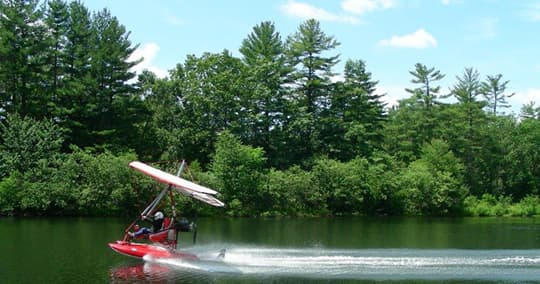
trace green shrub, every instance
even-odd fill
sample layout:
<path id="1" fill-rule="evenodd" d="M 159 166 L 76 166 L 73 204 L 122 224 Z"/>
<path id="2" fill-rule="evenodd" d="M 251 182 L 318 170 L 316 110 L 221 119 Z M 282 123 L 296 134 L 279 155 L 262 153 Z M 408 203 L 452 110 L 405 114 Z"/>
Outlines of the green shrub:
<path id="1" fill-rule="evenodd" d="M 540 212 L 540 207 L 539 205 L 540 199 L 538 196 L 529 195 L 525 197 L 520 201 L 520 202 L 511 206 L 510 209 L 511 215 L 516 216 L 531 216 L 538 215 Z"/>
<path id="2" fill-rule="evenodd" d="M 17 193 L 19 188 L 21 188 L 21 183 L 20 185 L 21 180 L 19 172 L 13 171 L 11 175 L 5 178 L 0 181 L 0 215 L 8 215 L 13 214 L 14 210 L 20 207 L 20 203 L 17 197 Z"/>
<path id="3" fill-rule="evenodd" d="M 465 211 L 467 215 L 472 216 L 533 216 L 538 214 L 540 207 L 538 204 L 540 200 L 539 197 L 530 195 L 525 197 L 518 203 L 512 204 L 512 200 L 510 196 L 502 196 L 496 197 L 491 194 L 485 194 L 480 199 L 471 196 L 467 198 L 465 203 L 466 209 Z"/>
<path id="4" fill-rule="evenodd" d="M 264 153 L 263 149 L 242 145 L 238 138 L 226 131 L 221 133 L 216 143 L 216 152 L 211 165 L 211 174 L 215 176 L 219 183 L 216 189 L 221 192 L 226 203 L 235 200 L 241 205 L 234 207 L 226 207 L 230 215 L 240 216 L 257 215 L 268 210 L 271 205 L 265 200 L 261 191 L 261 182 L 263 174 L 263 167 L 265 163 Z"/>
<path id="5" fill-rule="evenodd" d="M 398 187 L 400 190 L 399 194 L 404 198 L 404 203 L 405 213 L 411 215 L 453 215 L 462 213 L 464 200 L 469 190 L 463 185 L 462 176 L 463 166 L 458 158 L 456 158 L 450 150 L 446 142 L 439 140 L 433 140 L 432 143 L 424 145 L 421 158 L 413 162 L 405 169 L 400 174 L 398 178 Z"/>

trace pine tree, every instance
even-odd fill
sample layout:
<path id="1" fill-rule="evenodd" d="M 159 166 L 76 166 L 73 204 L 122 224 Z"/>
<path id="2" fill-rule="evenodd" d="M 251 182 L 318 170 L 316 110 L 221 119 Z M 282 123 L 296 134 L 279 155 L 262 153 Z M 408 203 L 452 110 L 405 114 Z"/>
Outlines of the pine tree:
<path id="1" fill-rule="evenodd" d="M 90 94 L 88 105 L 88 114 L 92 114 L 85 123 L 91 127 L 92 143 L 107 147 L 111 145 L 121 145 L 120 141 L 125 141 L 126 137 L 121 135 L 128 129 L 124 127 L 130 125 L 125 119 L 127 114 L 122 114 L 124 104 L 129 104 L 135 93 L 133 85 L 128 81 L 136 76 L 130 69 L 141 61 L 128 61 L 137 46 L 132 46 L 129 37 L 130 33 L 126 31 L 125 27 L 118 22 L 117 18 L 112 16 L 108 10 L 104 9 L 94 14 L 92 18 L 92 45 L 94 49 L 90 54 L 91 73 L 95 82 Z"/>
<path id="2" fill-rule="evenodd" d="M 286 76 L 290 71 L 285 64 L 284 47 L 280 34 L 275 29 L 273 22 L 266 21 L 256 25 L 246 39 L 244 39 L 240 48 L 240 53 L 242 53 L 244 62 L 248 67 L 249 80 L 252 85 L 252 94 L 249 100 L 249 121 L 247 127 L 251 126 L 252 130 L 245 129 L 250 132 L 246 142 L 254 146 L 261 146 L 270 158 L 269 161 L 274 164 L 278 164 L 279 156 L 282 151 L 274 146 L 280 144 L 276 141 L 282 136 L 280 126 L 283 122 L 284 117 L 285 93 L 284 83 L 286 82 Z"/>
<path id="3" fill-rule="evenodd" d="M 533 119 L 540 120 L 540 107 L 536 106 L 534 101 L 529 102 L 523 105 L 520 111 L 520 117 L 523 119 Z"/>
<path id="4" fill-rule="evenodd" d="M 496 116 L 498 108 L 509 108 L 510 106 L 506 100 L 506 99 L 511 97 L 515 95 L 515 93 L 509 94 L 510 95 L 505 94 L 506 89 L 509 82 L 508 80 L 503 82 L 501 81 L 502 77 L 502 74 L 498 74 L 493 76 L 487 76 L 486 82 L 482 82 L 482 90 L 483 94 L 488 101 L 488 106 Z"/>
<path id="5" fill-rule="evenodd" d="M 68 11 L 68 27 L 66 31 L 66 41 L 64 50 L 65 62 L 65 92 L 61 94 L 57 107 L 57 115 L 58 123 L 64 128 L 67 133 L 67 143 L 77 145 L 82 147 L 90 145 L 93 140 L 90 133 L 90 126 L 88 122 L 94 111 L 91 105 L 91 92 L 95 89 L 96 82 L 93 77 L 91 70 L 91 56 L 94 49 L 92 39 L 94 32 L 92 28 L 90 13 L 86 7 L 79 2 L 74 1 L 69 4 Z"/>
<path id="6" fill-rule="evenodd" d="M 368 157 L 382 142 L 382 130 L 384 118 L 384 104 L 381 100 L 381 95 L 376 94 L 376 89 L 377 81 L 372 80 L 372 74 L 366 70 L 365 63 L 361 60 L 348 60 L 345 65 L 344 72 L 344 81 L 336 83 L 336 87 L 331 95 L 331 105 L 330 110 L 325 117 L 326 127 L 322 136 L 324 140 L 323 144 L 328 147 L 326 151 L 331 157 L 335 156 L 341 160 L 349 160 L 359 156 Z"/>
<path id="7" fill-rule="evenodd" d="M 47 115 L 46 103 L 48 99 L 42 90 L 45 83 L 43 79 L 45 60 L 45 48 L 42 40 L 45 36 L 46 29 L 42 21 L 43 10 L 38 6 L 39 0 L 12 0 L 14 1 L 0 1 L 0 112 L 9 113 L 16 112 L 22 116 L 28 115 L 37 118 L 41 118 Z"/>
<path id="8" fill-rule="evenodd" d="M 291 66 L 295 68 L 291 75 L 292 82 L 296 85 L 296 89 L 292 91 L 292 100 L 293 104 L 290 115 L 293 119 L 288 126 L 288 139 L 295 145 L 289 145 L 289 149 L 298 149 L 296 154 L 298 160 L 303 160 L 312 156 L 320 145 L 318 126 L 321 114 L 329 105 L 329 94 L 331 83 L 332 69 L 338 62 L 339 55 L 325 56 L 325 52 L 330 52 L 340 44 L 331 36 L 326 35 L 321 29 L 318 20 L 310 19 L 300 25 L 296 33 L 288 37 L 286 51 Z"/>
<path id="9" fill-rule="evenodd" d="M 307 107 L 307 112 L 315 117 L 320 110 L 321 103 L 326 106 L 326 96 L 330 83 L 330 79 L 333 74 L 331 70 L 339 61 L 339 55 L 327 57 L 323 56 L 324 52 L 330 51 L 340 45 L 332 36 L 327 36 L 321 29 L 318 20 L 310 19 L 300 25 L 297 32 L 288 38 L 287 45 L 287 51 L 292 64 L 297 70 L 292 74 L 296 84 L 299 86 L 298 93 L 304 99 L 303 105 Z"/>
<path id="10" fill-rule="evenodd" d="M 53 114 L 58 121 L 62 118 L 61 107 L 61 100 L 67 91 L 66 82 L 67 60 L 65 50 L 66 50 L 69 13 L 67 4 L 61 0 L 48 1 L 45 22 L 48 32 L 45 39 L 47 47 L 47 69 L 44 75 L 46 79 L 45 89 L 47 93 L 48 101 L 48 108 Z"/>
<path id="11" fill-rule="evenodd" d="M 420 108 L 425 112 L 424 119 L 421 123 L 421 130 L 423 128 L 422 143 L 431 141 L 434 137 L 433 129 L 435 128 L 436 118 L 433 110 L 436 105 L 439 104 L 439 96 L 440 86 L 434 86 L 436 82 L 444 78 L 444 74 L 434 68 L 427 68 L 425 64 L 417 63 L 414 71 L 408 71 L 414 77 L 410 82 L 421 86 L 413 89 L 406 88 L 406 91 L 413 95 L 413 99 Z"/>
<path id="12" fill-rule="evenodd" d="M 466 68 L 462 76 L 456 77 L 457 83 L 450 92 L 457 99 L 458 103 L 454 112 L 450 113 L 447 128 L 451 136 L 449 137 L 453 144 L 454 150 L 463 160 L 466 168 L 465 177 L 466 184 L 471 187 L 472 191 L 476 193 L 483 190 L 480 185 L 483 178 L 488 178 L 488 174 L 484 175 L 480 160 L 482 144 L 481 126 L 485 124 L 486 118 L 482 109 L 485 105 L 484 101 L 478 99 L 481 98 L 481 83 L 479 79 L 479 73 L 472 68 Z"/>
<path id="13" fill-rule="evenodd" d="M 413 89 L 406 89 L 406 91 L 412 94 L 423 107 L 425 109 L 429 112 L 433 109 L 434 105 L 438 103 L 437 101 L 440 89 L 440 86 L 434 86 L 434 83 L 444 78 L 446 76 L 437 70 L 433 67 L 428 69 L 426 66 L 420 63 L 416 63 L 414 71 L 408 71 L 414 77 L 411 81 L 411 83 L 418 84 L 421 86 Z"/>

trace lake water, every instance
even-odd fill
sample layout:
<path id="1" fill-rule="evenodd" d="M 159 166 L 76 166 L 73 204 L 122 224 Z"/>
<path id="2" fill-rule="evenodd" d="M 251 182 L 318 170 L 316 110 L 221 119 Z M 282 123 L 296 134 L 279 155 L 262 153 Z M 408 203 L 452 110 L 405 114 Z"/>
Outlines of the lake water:
<path id="1" fill-rule="evenodd" d="M 188 262 L 177 259 L 134 259 L 114 253 L 106 244 L 121 238 L 124 227 L 131 220 L 84 218 L 0 218 L 0 283 L 372 283 L 521 283 L 540 283 L 540 218 L 371 218 L 357 217 L 351 218 L 308 219 L 246 219 L 200 218 L 197 245 L 192 244 L 191 233 L 182 233 L 180 247 L 199 256 L 200 261 Z M 225 258 L 221 260 L 216 257 L 221 249 L 226 249 Z"/>

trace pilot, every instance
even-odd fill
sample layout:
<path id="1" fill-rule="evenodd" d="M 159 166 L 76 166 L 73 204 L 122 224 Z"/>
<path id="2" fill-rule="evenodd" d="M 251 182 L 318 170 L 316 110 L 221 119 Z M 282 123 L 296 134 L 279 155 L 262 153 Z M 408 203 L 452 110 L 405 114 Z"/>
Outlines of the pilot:
<path id="1" fill-rule="evenodd" d="M 141 235 L 159 232 L 162 228 L 164 218 L 164 214 L 160 211 L 158 211 L 154 214 L 154 218 L 150 217 L 143 216 L 142 218 L 144 219 L 148 219 L 150 220 L 152 224 L 152 228 L 144 227 L 143 227 L 132 233 L 133 232 L 128 232 L 129 236 L 136 238 L 140 236 Z"/>

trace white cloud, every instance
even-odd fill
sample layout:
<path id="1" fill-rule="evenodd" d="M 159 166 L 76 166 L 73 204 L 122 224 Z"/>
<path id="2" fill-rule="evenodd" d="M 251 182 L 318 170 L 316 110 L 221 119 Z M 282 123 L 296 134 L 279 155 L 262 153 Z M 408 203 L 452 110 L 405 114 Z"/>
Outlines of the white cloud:
<path id="1" fill-rule="evenodd" d="M 359 19 L 355 17 L 346 15 L 340 15 L 329 12 L 321 8 L 318 8 L 309 4 L 293 1 L 289 1 L 289 2 L 281 6 L 281 10 L 287 15 L 304 19 L 309 19 L 313 18 L 322 21 L 327 21 L 340 22 L 351 23 L 355 24 L 359 22 Z"/>
<path id="2" fill-rule="evenodd" d="M 521 108 L 522 104 L 527 104 L 531 102 L 535 102 L 536 106 L 540 104 L 540 89 L 534 88 L 530 88 L 524 91 L 520 91 L 516 92 L 516 94 L 510 98 L 507 99 L 510 104 L 511 104 L 513 108 L 517 107 Z"/>
<path id="3" fill-rule="evenodd" d="M 393 36 L 389 39 L 386 39 L 379 41 L 379 45 L 384 46 L 411 48 L 420 48 L 437 47 L 437 41 L 431 34 L 422 29 L 422 28 L 412 33 L 399 36 Z"/>
<path id="4" fill-rule="evenodd" d="M 154 73 L 161 78 L 168 76 L 167 70 L 162 69 L 154 65 L 153 66 L 153 61 L 160 49 L 160 47 L 155 43 L 146 43 L 140 47 L 135 50 L 129 58 L 128 61 L 134 61 L 138 60 L 142 58 L 143 60 L 138 64 L 131 69 L 139 75 L 143 70 L 148 70 Z"/>
<path id="5" fill-rule="evenodd" d="M 344 0 L 341 4 L 342 9 L 347 12 L 359 15 L 375 10 L 386 9 L 393 7 L 395 5 L 393 0 Z"/>

